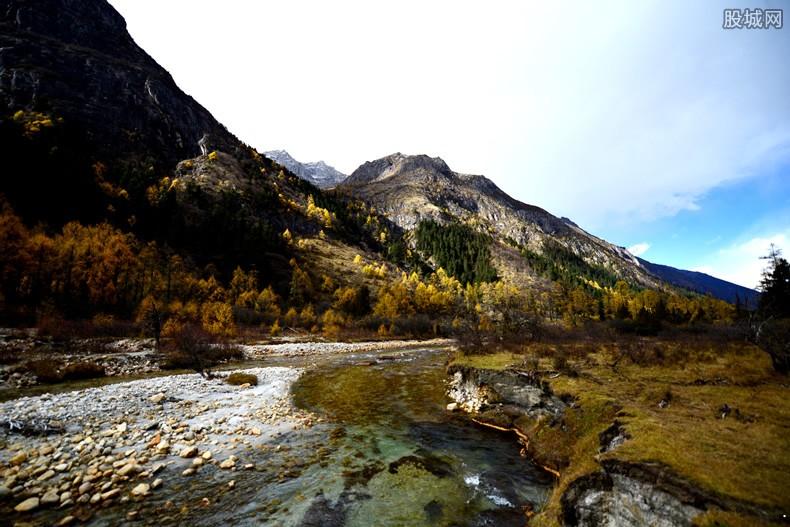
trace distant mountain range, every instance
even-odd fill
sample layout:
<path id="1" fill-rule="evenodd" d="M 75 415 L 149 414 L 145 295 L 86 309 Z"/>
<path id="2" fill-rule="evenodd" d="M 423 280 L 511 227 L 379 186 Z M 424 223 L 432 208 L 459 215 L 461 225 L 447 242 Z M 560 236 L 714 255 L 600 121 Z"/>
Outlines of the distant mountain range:
<path id="1" fill-rule="evenodd" d="M 657 264 L 638 258 L 639 262 L 650 272 L 663 280 L 676 286 L 703 294 L 708 294 L 732 303 L 739 301 L 744 308 L 752 309 L 756 307 L 759 299 L 759 293 L 754 290 L 716 278 L 704 273 L 679 269 L 665 265 Z"/>
<path id="2" fill-rule="evenodd" d="M 266 151 L 264 155 L 284 166 L 299 177 L 323 189 L 333 188 L 343 181 L 347 176 L 323 161 L 309 162 L 305 163 L 297 161 L 286 150 L 273 150 L 271 151 Z"/>

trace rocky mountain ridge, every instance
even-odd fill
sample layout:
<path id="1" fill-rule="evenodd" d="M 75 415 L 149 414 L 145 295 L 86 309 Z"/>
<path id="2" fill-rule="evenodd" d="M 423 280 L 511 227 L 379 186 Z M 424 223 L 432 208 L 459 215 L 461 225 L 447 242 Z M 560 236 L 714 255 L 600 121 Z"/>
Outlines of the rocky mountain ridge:
<path id="1" fill-rule="evenodd" d="M 442 222 L 455 220 L 476 225 L 499 240 L 541 252 L 545 240 L 555 240 L 591 264 L 606 267 L 621 276 L 647 287 L 660 287 L 661 281 L 649 272 L 625 249 L 609 243 L 585 231 L 568 219 L 556 217 L 541 208 L 518 201 L 501 190 L 494 182 L 482 175 L 471 175 L 454 172 L 441 158 L 422 155 L 413 156 L 396 153 L 380 159 L 365 163 L 356 170 L 338 187 L 338 191 L 350 194 L 372 204 L 395 223 L 406 230 L 412 230 L 423 220 L 430 219 Z"/>
<path id="2" fill-rule="evenodd" d="M 746 306 L 755 306 L 759 295 L 756 291 L 701 273 L 677 269 L 638 258 L 624 248 L 610 243 L 585 231 L 570 219 L 557 217 L 539 207 L 524 203 L 511 197 L 485 176 L 455 173 L 442 158 L 423 155 L 405 155 L 399 152 L 380 159 L 363 163 L 337 189 L 372 203 L 395 223 L 407 230 L 415 229 L 421 220 L 458 221 L 474 224 L 501 241 L 525 247 L 532 251 L 541 252 L 545 240 L 557 241 L 592 265 L 601 266 L 624 278 L 648 287 L 661 287 L 666 284 L 733 302 L 738 299 Z"/>
<path id="3" fill-rule="evenodd" d="M 0 100 L 5 111 L 40 111 L 60 119 L 79 132 L 97 159 L 105 161 L 120 158 L 130 161 L 152 164 L 156 167 L 168 167 L 183 159 L 201 154 L 201 138 L 208 148 L 233 151 L 240 142 L 203 107 L 178 87 L 170 75 L 131 39 L 122 16 L 106 2 L 74 0 L 0 0 Z"/>

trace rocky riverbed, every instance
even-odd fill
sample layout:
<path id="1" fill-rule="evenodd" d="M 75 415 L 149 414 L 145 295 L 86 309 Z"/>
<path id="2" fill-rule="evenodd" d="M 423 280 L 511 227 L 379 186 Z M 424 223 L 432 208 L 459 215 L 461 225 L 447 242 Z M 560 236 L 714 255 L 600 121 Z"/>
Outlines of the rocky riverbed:
<path id="1" fill-rule="evenodd" d="M 121 377 L 141 375 L 162 371 L 167 356 L 156 351 L 154 340 L 149 338 L 78 338 L 62 341 L 39 336 L 35 329 L 16 329 L 0 328 L 0 390 L 14 390 L 37 385 L 48 381 L 37 378 L 35 370 L 30 367 L 31 362 L 46 361 L 65 371 L 71 366 L 89 364 L 98 366 L 102 374 L 94 376 Z M 424 341 L 408 341 L 326 342 L 312 335 L 304 335 L 296 337 L 283 337 L 259 342 L 232 344 L 243 352 L 243 360 L 258 361 L 274 357 L 300 357 L 347 353 L 365 353 L 374 351 L 448 346 L 455 342 L 449 339 L 435 339 Z"/>
<path id="2" fill-rule="evenodd" d="M 258 377 L 258 386 L 226 384 L 221 377 L 209 380 L 193 374 L 146 379 L 63 393 L 22 398 L 0 404 L 0 468 L 3 480 L 0 484 L 0 510 L 19 520 L 46 518 L 45 524 L 64 525 L 89 518 L 98 510 L 114 504 L 128 504 L 127 518 L 134 518 L 138 513 L 136 505 L 176 481 L 199 476 L 208 467 L 229 473 L 225 486 L 233 489 L 233 472 L 257 469 L 245 457 L 254 449 L 279 448 L 274 444 L 282 434 L 311 426 L 315 416 L 291 407 L 288 389 L 301 373 L 297 368 L 272 367 L 242 370 Z"/>
<path id="3" fill-rule="evenodd" d="M 241 345 L 239 346 L 247 358 L 252 360 L 275 356 L 295 357 L 300 356 L 310 356 L 326 354 L 351 353 L 366 353 L 375 351 L 418 348 L 445 347 L 455 344 L 454 339 L 436 339 L 417 341 L 403 341 L 399 340 L 385 341 L 351 342 L 325 342 L 319 341 L 281 342 Z"/>

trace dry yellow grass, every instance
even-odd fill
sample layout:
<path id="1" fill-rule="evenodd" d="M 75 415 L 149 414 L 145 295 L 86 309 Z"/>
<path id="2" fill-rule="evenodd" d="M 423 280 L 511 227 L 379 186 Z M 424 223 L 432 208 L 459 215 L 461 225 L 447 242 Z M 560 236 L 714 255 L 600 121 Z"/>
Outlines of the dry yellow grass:
<path id="1" fill-rule="evenodd" d="M 577 404 L 566 412 L 564 431 L 547 423 L 523 420 L 516 424 L 531 437 L 531 450 L 541 462 L 557 465 L 561 473 L 557 486 L 545 508 L 533 521 L 535 525 L 558 525 L 561 495 L 570 483 L 582 475 L 599 470 L 599 461 L 608 458 L 636 462 L 655 462 L 668 466 L 677 474 L 706 492 L 773 511 L 790 511 L 790 391 L 787 378 L 774 374 L 767 355 L 754 346 L 738 343 L 653 341 L 640 342 L 663 359 L 652 365 L 639 365 L 625 358 L 613 367 L 620 345 L 533 345 L 528 352 L 540 357 L 540 368 L 550 368 L 552 354 L 559 346 L 567 349 L 579 376 L 562 375 L 549 381 L 554 393 L 573 397 Z M 523 355 L 504 353 L 458 358 L 458 362 L 471 366 L 499 369 L 523 363 Z M 622 423 L 631 438 L 612 452 L 599 454 L 599 434 L 616 419 Z M 762 520 L 743 514 L 710 512 L 699 519 L 700 525 L 759 525 Z M 672 395 L 669 406 L 661 409 L 658 404 L 668 393 Z M 732 412 L 722 420 L 719 409 L 726 404 Z M 574 355 L 574 350 L 585 346 L 588 353 Z"/>

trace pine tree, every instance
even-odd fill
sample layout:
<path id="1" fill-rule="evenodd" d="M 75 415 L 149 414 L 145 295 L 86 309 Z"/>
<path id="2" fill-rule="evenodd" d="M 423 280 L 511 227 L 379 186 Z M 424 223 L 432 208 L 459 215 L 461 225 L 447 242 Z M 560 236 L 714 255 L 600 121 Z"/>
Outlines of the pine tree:
<path id="1" fill-rule="evenodd" d="M 771 245 L 769 254 L 765 258 L 768 262 L 768 267 L 764 270 L 759 288 L 761 292 L 759 304 L 759 311 L 766 317 L 785 318 L 790 316 L 790 263 L 785 259 L 781 257 L 781 251 Z"/>

